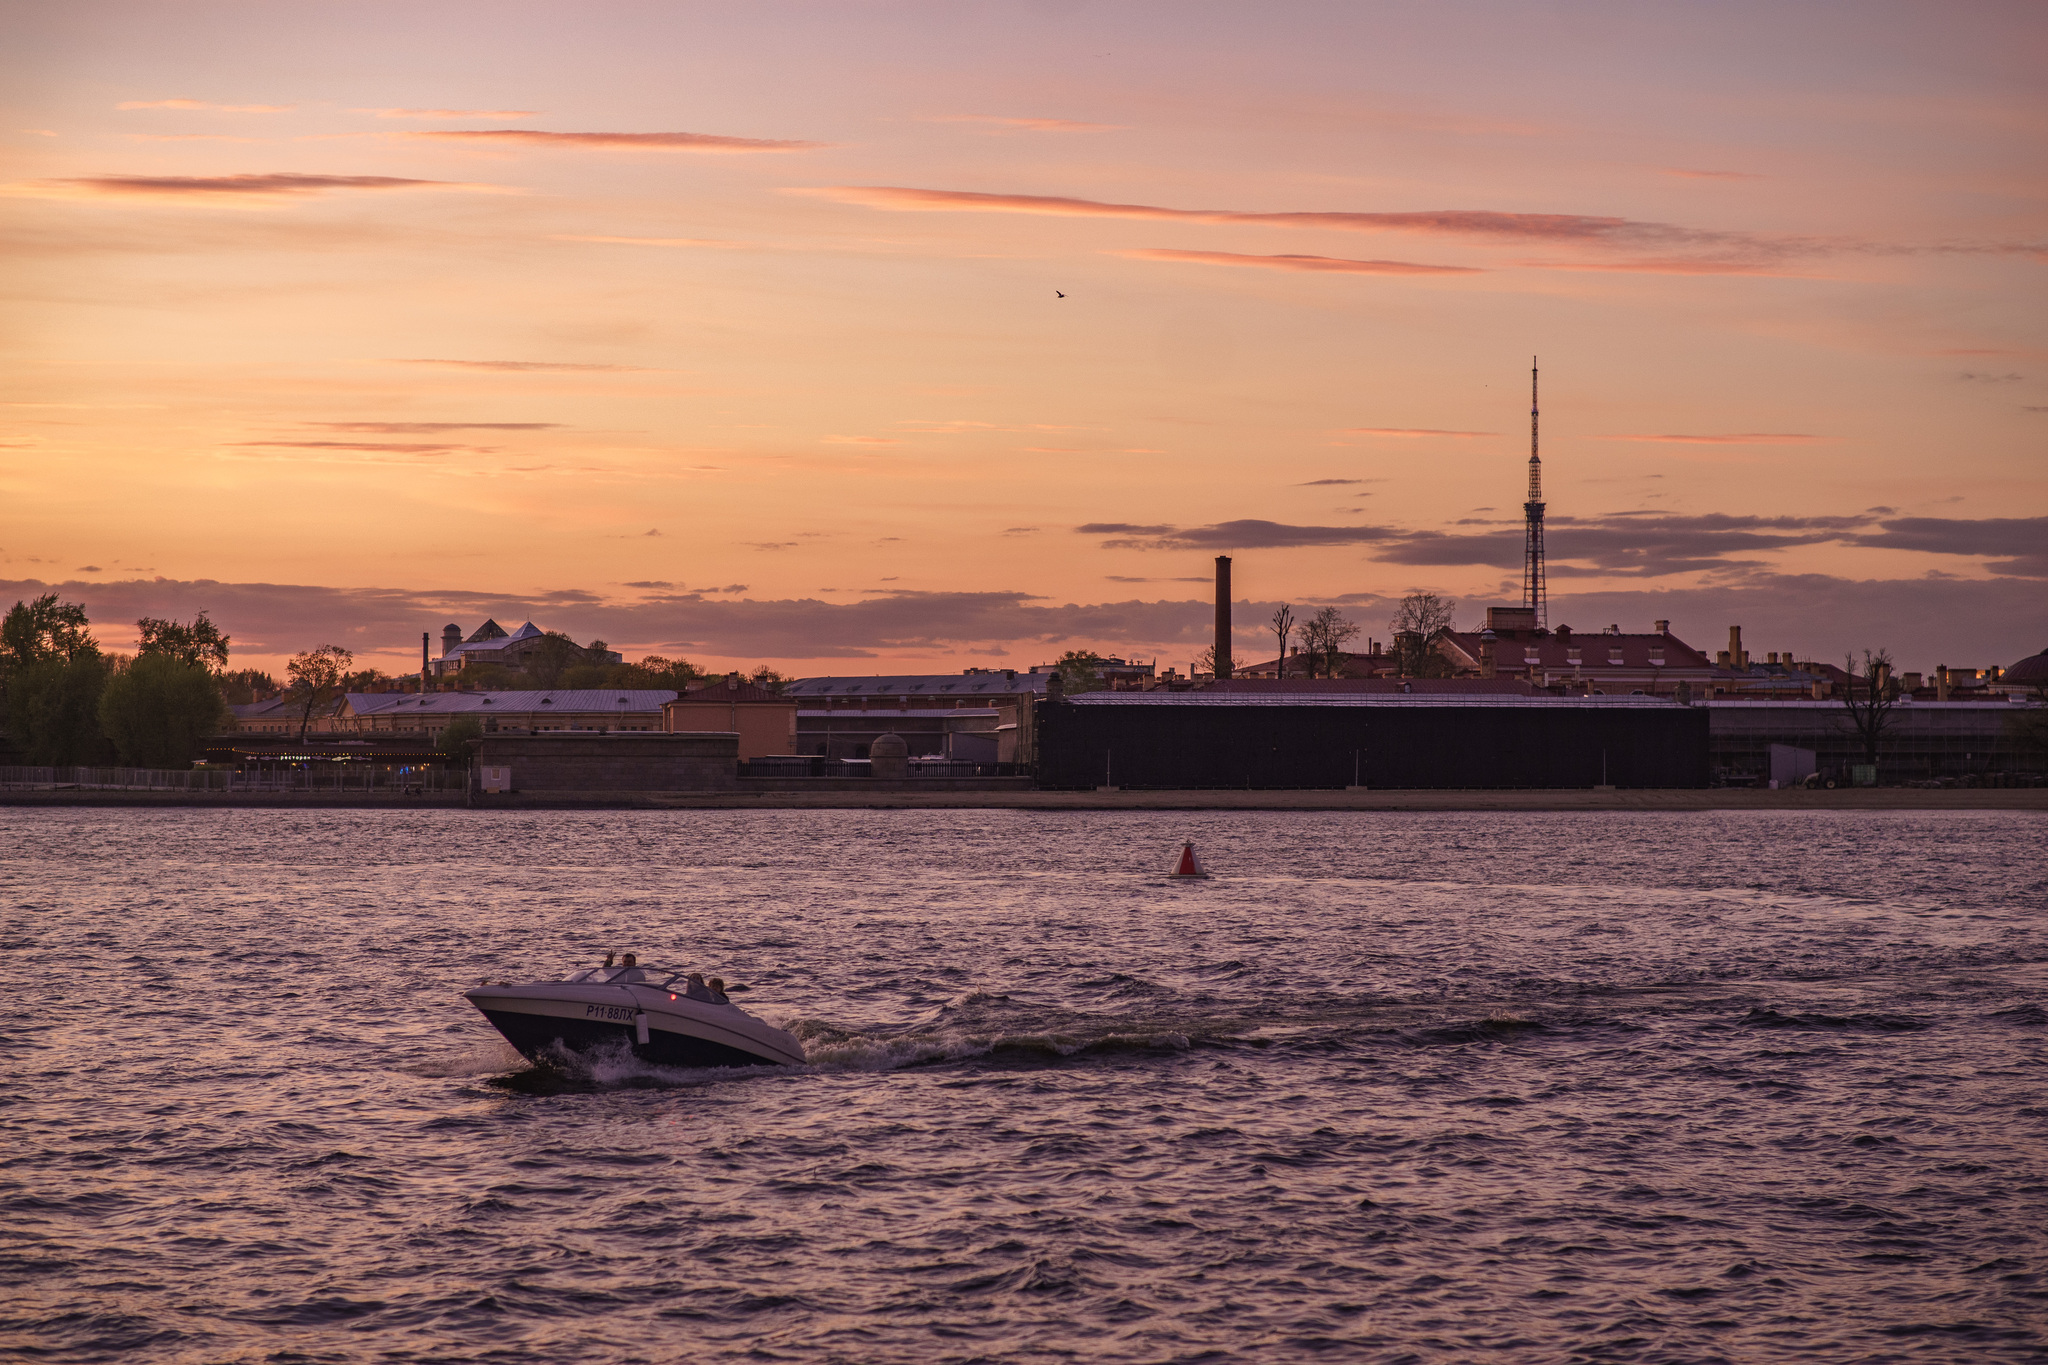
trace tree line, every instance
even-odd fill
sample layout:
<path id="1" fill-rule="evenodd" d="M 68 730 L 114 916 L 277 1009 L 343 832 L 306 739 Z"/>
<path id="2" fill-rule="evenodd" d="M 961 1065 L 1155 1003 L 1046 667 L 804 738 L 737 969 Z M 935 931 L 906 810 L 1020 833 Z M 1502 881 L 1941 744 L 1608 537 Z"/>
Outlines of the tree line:
<path id="1" fill-rule="evenodd" d="M 138 620 L 139 648 L 134 656 L 104 651 L 92 633 L 84 607 L 47 594 L 28 602 L 18 601 L 0 622 L 0 707 L 7 736 L 31 765 L 74 766 L 119 762 L 146 768 L 184 769 L 228 719 L 225 699 L 230 643 L 203 611 L 190 623 L 147 617 Z M 247 677 L 232 680 L 238 690 L 254 685 Z"/>

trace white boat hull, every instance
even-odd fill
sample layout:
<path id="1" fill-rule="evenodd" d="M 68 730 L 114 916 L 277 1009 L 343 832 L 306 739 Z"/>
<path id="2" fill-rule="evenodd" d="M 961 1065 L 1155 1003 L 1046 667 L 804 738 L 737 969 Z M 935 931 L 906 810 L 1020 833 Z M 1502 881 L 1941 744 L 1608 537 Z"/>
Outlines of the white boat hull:
<path id="1" fill-rule="evenodd" d="M 518 985 L 481 986 L 464 994 L 521 1054 L 533 1060 L 558 1047 L 575 1053 L 625 1046 L 636 1056 L 659 1065 L 681 1067 L 718 1067 L 804 1064 L 801 1045 L 788 1034 L 732 1005 L 697 1000 L 647 984 L 541 982 Z"/>

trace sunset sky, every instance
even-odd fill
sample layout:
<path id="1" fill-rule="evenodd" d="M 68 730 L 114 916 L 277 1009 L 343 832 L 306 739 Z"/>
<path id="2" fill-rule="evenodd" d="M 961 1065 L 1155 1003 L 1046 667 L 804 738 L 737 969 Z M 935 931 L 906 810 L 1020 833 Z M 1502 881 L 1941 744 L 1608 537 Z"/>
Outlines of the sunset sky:
<path id="1" fill-rule="evenodd" d="M 1710 650 L 1740 623 L 1751 648 L 1821 656 L 1887 645 L 1906 668 L 2007 663 L 2048 646 L 2048 16 L 2040 4 L 1084 4 L 8 4 L 0 62 L 0 607 L 50 586 L 89 607 L 105 644 L 132 647 L 134 617 L 210 610 L 250 665 L 332 641 L 389 670 L 417 667 L 419 632 L 527 620 L 625 650 L 810 674 L 1032 665 L 1079 646 L 1186 666 L 1206 634 L 1212 556 L 1234 554 L 1241 653 L 1270 657 L 1272 604 L 1337 605 L 1382 640 L 1394 598 L 1420 588 L 1456 597 L 1462 623 L 1518 596 L 1530 356 L 1541 356 L 1554 623 L 1645 631 L 1654 617 Z"/>

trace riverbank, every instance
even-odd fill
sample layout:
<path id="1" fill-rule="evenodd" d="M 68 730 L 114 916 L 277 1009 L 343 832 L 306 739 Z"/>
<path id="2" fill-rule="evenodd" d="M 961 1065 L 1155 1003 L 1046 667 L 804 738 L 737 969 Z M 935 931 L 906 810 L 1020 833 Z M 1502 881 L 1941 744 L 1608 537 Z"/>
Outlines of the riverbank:
<path id="1" fill-rule="evenodd" d="M 477 796 L 474 808 L 485 810 L 688 809 L 1000 809 L 1061 811 L 1252 810 L 1297 811 L 1710 811 L 1823 810 L 1911 811 L 1980 810 L 2048 811 L 2048 788 L 1922 790 L 1901 788 L 1821 790 L 1536 790 L 1036 791 L 889 791 L 661 793 L 657 792 L 516 794 Z M 202 793 L 74 790 L 0 791 L 0 807 L 327 809 L 463 809 L 461 794 L 406 796 L 388 793 Z"/>

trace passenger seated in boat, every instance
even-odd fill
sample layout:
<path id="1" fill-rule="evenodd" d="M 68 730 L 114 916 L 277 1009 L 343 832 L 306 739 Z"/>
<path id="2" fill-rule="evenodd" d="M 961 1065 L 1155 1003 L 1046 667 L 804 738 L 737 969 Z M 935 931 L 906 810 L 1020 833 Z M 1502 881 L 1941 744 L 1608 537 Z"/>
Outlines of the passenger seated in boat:
<path id="1" fill-rule="evenodd" d="M 708 983 L 709 991 L 716 1003 L 723 1004 L 730 1004 L 725 989 L 725 984 L 722 977 L 711 977 Z"/>
<path id="2" fill-rule="evenodd" d="M 708 1002 L 717 1002 L 701 974 L 692 972 L 685 978 L 685 994 L 689 999 Z"/>

